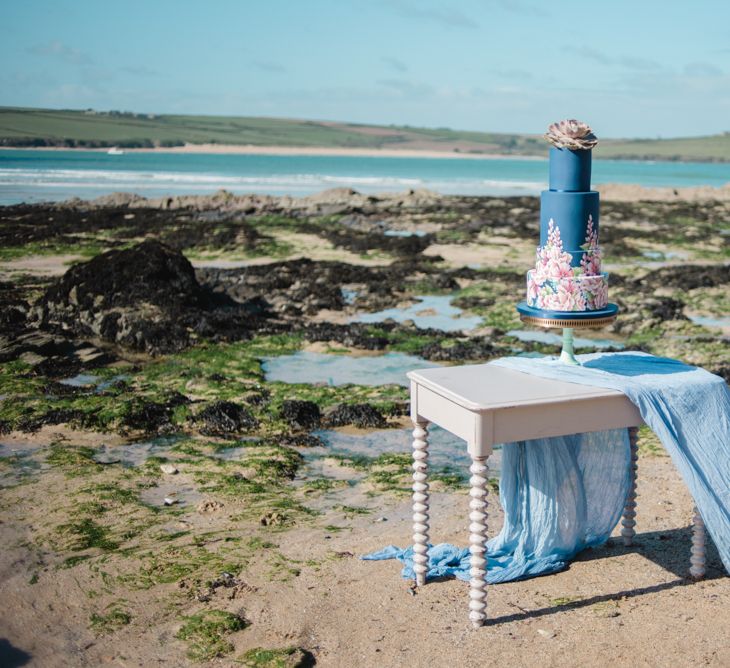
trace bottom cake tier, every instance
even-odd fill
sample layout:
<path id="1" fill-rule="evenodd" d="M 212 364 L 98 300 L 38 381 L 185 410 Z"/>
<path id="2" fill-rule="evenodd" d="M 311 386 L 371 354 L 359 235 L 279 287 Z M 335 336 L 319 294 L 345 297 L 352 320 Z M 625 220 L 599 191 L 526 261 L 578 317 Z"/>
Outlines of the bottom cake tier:
<path id="1" fill-rule="evenodd" d="M 535 277 L 535 270 L 530 270 L 527 274 L 527 303 L 530 307 L 552 311 L 572 312 L 597 310 L 605 308 L 608 303 L 608 274 L 571 276 L 562 278 L 549 278 L 538 281 Z"/>

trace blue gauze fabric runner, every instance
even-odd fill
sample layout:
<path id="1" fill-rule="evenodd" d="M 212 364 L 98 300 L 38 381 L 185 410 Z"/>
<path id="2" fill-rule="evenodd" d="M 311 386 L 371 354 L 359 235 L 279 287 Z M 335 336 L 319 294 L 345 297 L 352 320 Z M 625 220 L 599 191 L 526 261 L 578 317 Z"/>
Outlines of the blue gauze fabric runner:
<path id="1" fill-rule="evenodd" d="M 505 515 L 502 532 L 488 543 L 488 582 L 496 583 L 562 570 L 580 550 L 604 543 L 620 518 L 629 487 L 629 449 L 626 429 L 514 443 L 503 447 L 500 499 Z M 492 363 L 537 376 L 622 391 L 638 408 L 646 424 L 653 430 L 666 448 L 692 494 L 726 568 L 730 573 L 730 392 L 722 378 L 677 361 L 636 352 L 604 353 L 578 356 L 584 366 L 572 367 L 555 359 L 503 358 Z M 429 577 L 452 576 L 469 581 L 469 550 L 442 543 L 429 549 Z M 363 559 L 399 559 L 404 565 L 402 577 L 414 578 L 412 549 L 390 546 Z"/>

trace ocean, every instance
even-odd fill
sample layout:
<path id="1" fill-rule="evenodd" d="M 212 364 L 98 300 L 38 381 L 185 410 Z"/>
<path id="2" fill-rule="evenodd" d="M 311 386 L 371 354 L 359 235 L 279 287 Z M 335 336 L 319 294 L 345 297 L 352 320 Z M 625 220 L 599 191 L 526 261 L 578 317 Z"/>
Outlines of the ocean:
<path id="1" fill-rule="evenodd" d="M 237 194 L 250 193 L 301 196 L 336 187 L 348 187 L 367 193 L 424 188 L 445 194 L 509 196 L 514 195 L 535 195 L 547 186 L 547 160 L 389 157 L 244 155 L 229 154 L 135 153 L 111 156 L 102 151 L 42 151 L 0 150 L 0 204 L 64 200 L 73 197 L 89 199 L 116 191 L 133 192 L 150 197 L 180 194 L 207 194 L 222 188 Z M 730 182 L 730 164 L 715 163 L 651 162 L 611 160 L 593 160 L 593 183 L 628 183 L 646 186 L 719 186 Z"/>

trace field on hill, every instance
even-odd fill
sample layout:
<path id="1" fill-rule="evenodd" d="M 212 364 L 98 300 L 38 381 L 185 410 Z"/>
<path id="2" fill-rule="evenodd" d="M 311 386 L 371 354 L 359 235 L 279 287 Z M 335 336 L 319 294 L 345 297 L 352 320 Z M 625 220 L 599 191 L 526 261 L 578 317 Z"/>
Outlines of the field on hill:
<path id="1" fill-rule="evenodd" d="M 447 128 L 416 128 L 408 126 L 384 126 L 290 119 L 245 117 L 138 114 L 131 112 L 27 109 L 0 107 L 0 146 L 25 147 L 57 146 L 75 148 L 99 148 L 113 146 L 132 148 L 173 147 L 188 144 L 207 144 L 293 147 L 433 150 L 469 154 L 544 155 L 544 143 L 539 136 L 454 130 Z M 718 161 L 730 161 L 730 133 L 703 137 L 666 139 L 603 140 L 597 150 L 597 158 Z"/>

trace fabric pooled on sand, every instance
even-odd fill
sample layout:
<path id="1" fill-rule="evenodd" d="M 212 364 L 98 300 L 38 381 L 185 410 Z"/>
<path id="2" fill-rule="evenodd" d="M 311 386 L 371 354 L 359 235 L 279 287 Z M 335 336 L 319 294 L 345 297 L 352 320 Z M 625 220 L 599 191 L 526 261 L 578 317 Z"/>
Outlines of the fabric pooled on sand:
<path id="1" fill-rule="evenodd" d="M 488 543 L 488 582 L 495 583 L 555 572 L 564 568 L 579 551 L 604 543 L 619 519 L 630 484 L 629 469 L 630 449 L 626 430 L 607 431 L 514 443 L 503 448 L 500 484 L 500 499 L 505 515 L 502 532 Z M 469 550 L 442 543 L 429 549 L 429 578 L 448 576 L 469 580 Z M 404 549 L 391 546 L 362 558 L 372 560 L 396 558 L 404 564 L 403 577 L 414 578 L 412 547 Z"/>
<path id="2" fill-rule="evenodd" d="M 613 430 L 507 444 L 503 446 L 499 497 L 506 517 L 500 534 L 488 542 L 487 582 L 494 583 L 550 573 L 563 569 L 578 552 L 604 543 L 620 519 L 630 485 L 630 453 L 627 430 Z M 552 359 L 504 358 L 492 363 L 537 376 L 622 391 L 638 408 L 646 424 L 657 434 L 686 482 L 726 568 L 730 573 L 730 393 L 722 378 L 678 361 L 635 352 L 603 353 L 578 356 L 583 366 L 573 367 Z M 448 576 L 469 580 L 469 550 L 442 543 L 429 549 L 429 578 Z M 414 578 L 412 548 L 402 549 L 391 546 L 362 558 L 375 560 L 396 558 L 404 563 L 403 577 Z"/>

